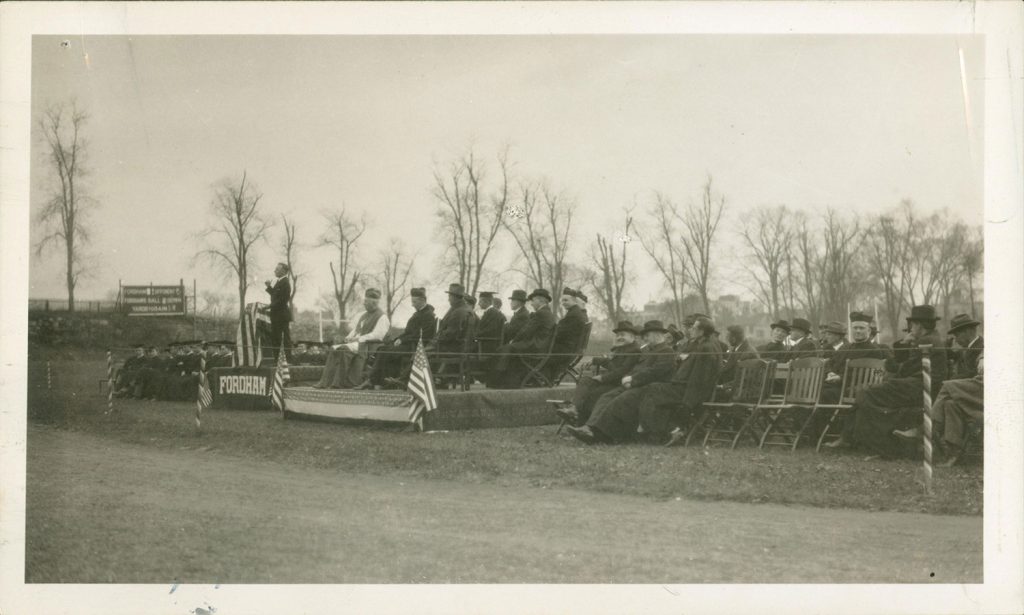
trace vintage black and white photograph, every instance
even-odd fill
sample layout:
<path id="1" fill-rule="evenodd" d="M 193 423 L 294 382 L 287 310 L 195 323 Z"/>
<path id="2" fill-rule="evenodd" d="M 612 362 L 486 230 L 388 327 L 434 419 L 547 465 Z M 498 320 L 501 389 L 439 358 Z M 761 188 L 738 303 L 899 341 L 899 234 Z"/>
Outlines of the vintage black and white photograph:
<path id="1" fill-rule="evenodd" d="M 1006 246 L 986 242 L 986 47 L 984 34 L 555 33 L 165 34 L 66 31 L 31 35 L 25 221 L 23 348 L 24 374 L 24 553 L 24 584 L 155 584 L 171 599 L 179 587 L 278 584 L 857 584 L 985 584 L 986 443 L 985 380 L 987 337 L 1020 334 L 991 328 L 993 272 Z M 227 613 L 211 599 L 166 608 L 166 612 Z"/>

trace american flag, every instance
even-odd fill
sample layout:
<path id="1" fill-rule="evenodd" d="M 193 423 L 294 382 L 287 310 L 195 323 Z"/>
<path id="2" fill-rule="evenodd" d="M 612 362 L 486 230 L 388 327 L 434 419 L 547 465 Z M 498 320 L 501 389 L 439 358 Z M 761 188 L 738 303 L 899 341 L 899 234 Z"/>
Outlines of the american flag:
<path id="1" fill-rule="evenodd" d="M 407 388 L 413 397 L 408 420 L 422 428 L 422 414 L 436 409 L 437 404 L 433 380 L 421 337 L 414 355 Z"/>
<path id="2" fill-rule="evenodd" d="M 203 411 L 212 404 L 212 394 L 209 387 L 206 372 L 206 364 L 205 357 L 201 357 L 200 362 L 200 368 L 198 378 L 198 392 L 197 396 L 195 420 L 197 429 L 201 429 L 201 418 Z"/>
<path id="3" fill-rule="evenodd" d="M 290 382 L 290 376 L 287 362 L 284 350 L 279 351 L 278 365 L 275 374 L 272 389 L 272 400 L 275 408 L 279 411 L 284 412 L 284 400 L 283 391 L 285 383 Z"/>
<path id="4" fill-rule="evenodd" d="M 248 303 L 240 319 L 236 337 L 236 351 L 234 361 L 234 366 L 259 366 L 262 360 L 261 336 L 269 327 L 269 317 L 261 310 L 264 306 L 258 303 Z"/>

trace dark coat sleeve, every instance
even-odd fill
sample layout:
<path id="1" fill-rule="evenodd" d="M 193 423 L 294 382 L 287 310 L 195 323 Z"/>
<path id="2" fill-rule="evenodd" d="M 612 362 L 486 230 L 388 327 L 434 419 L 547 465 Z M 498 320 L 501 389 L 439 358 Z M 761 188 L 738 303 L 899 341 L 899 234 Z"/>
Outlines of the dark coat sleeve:
<path id="1" fill-rule="evenodd" d="M 685 384 L 685 390 L 683 398 L 684 406 L 692 408 L 698 406 L 711 398 L 714 392 L 720 367 L 720 354 L 716 343 L 711 341 L 697 344 L 690 349 L 690 353 L 676 372 L 673 381 Z"/>
<path id="2" fill-rule="evenodd" d="M 946 350 L 943 345 L 943 340 L 933 331 L 915 342 L 913 346 L 907 351 L 907 359 L 900 364 L 897 373 L 897 377 L 920 377 L 922 373 L 922 364 L 923 352 L 919 347 L 925 345 L 933 346 L 929 351 L 931 367 L 931 375 L 933 387 L 945 380 L 947 368 Z"/>
<path id="3" fill-rule="evenodd" d="M 656 382 L 667 382 L 671 377 L 674 370 L 676 355 L 669 346 L 653 348 L 645 354 L 638 364 L 635 370 L 630 374 L 632 387 L 637 387 Z"/>
<path id="4" fill-rule="evenodd" d="M 463 339 L 469 315 L 468 309 L 458 308 L 449 311 L 445 316 L 442 321 L 436 337 L 437 341 L 443 343 L 454 342 Z"/>
<path id="5" fill-rule="evenodd" d="M 553 348 L 553 352 L 560 353 L 574 352 L 578 346 L 581 338 L 583 335 L 586 321 L 581 310 L 577 308 L 568 311 L 558 324 L 555 342 Z"/>
<path id="6" fill-rule="evenodd" d="M 635 369 L 642 357 L 640 347 L 636 344 L 630 344 L 619 349 L 614 352 L 612 357 L 608 363 L 608 370 L 599 376 L 600 382 L 604 384 L 617 384 L 621 382 L 622 378 Z"/>
<path id="7" fill-rule="evenodd" d="M 509 346 L 514 352 L 534 352 L 547 350 L 555 324 L 554 316 L 548 308 L 532 312 L 526 325 L 516 336 Z"/>
<path id="8" fill-rule="evenodd" d="M 290 318 L 290 311 L 288 305 L 290 299 L 291 291 L 290 282 L 288 277 L 284 277 L 273 286 L 266 289 L 270 297 L 270 313 L 272 318 L 277 319 L 282 317 L 287 319 Z"/>
<path id="9" fill-rule="evenodd" d="M 436 331 L 437 324 L 435 314 L 432 306 L 427 305 L 420 310 L 414 313 L 409 319 L 405 329 L 399 338 L 402 347 L 414 348 L 418 342 L 422 333 L 423 344 L 427 344 L 432 341 Z"/>
<path id="10" fill-rule="evenodd" d="M 477 328 L 476 335 L 478 340 L 497 341 L 501 339 L 505 318 L 503 314 L 499 311 L 494 309 L 488 309 L 484 311 Z"/>

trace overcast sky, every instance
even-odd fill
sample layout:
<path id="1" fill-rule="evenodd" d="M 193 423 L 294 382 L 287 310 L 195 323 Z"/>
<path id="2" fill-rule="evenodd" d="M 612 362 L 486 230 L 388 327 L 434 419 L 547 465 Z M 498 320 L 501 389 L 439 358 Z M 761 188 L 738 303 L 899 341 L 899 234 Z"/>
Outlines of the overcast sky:
<path id="1" fill-rule="evenodd" d="M 516 174 L 545 178 L 579 201 L 572 256 L 579 261 L 596 231 L 618 231 L 619 208 L 633 202 L 648 203 L 655 188 L 682 202 L 697 198 L 705 175 L 711 173 L 728 204 L 713 294 L 742 290 L 727 274 L 734 268 L 733 232 L 750 208 L 781 203 L 815 212 L 829 206 L 853 212 L 876 213 L 910 197 L 926 211 L 948 208 L 968 223 L 981 224 L 982 39 L 948 36 L 590 36 L 278 36 L 142 36 L 34 37 L 31 105 L 36 114 L 48 104 L 73 99 L 89 113 L 89 191 L 102 204 L 91 218 L 97 273 L 79 286 L 79 298 L 103 298 L 123 283 L 170 283 L 197 278 L 200 290 L 232 288 L 206 266 L 189 263 L 198 246 L 191 236 L 208 223 L 213 183 L 246 170 L 264 193 L 267 213 L 294 215 L 302 242 L 314 243 L 324 227 L 319 212 L 345 204 L 353 212 L 366 212 L 373 224 L 362 251 L 369 262 L 392 235 L 420 251 L 415 282 L 432 290 L 431 302 L 441 306 L 448 277 L 434 273 L 438 259 L 431 171 L 472 145 L 490 160 L 503 142 L 511 142 Z M 331 285 L 327 251 L 309 247 L 299 255 L 299 269 L 306 272 L 296 307 L 307 310 Z M 30 297 L 65 297 L 60 254 L 30 260 Z M 638 305 L 661 294 L 660 284 L 635 242 L 638 278 L 627 302 Z M 38 211 L 51 180 L 37 131 L 33 133 L 32 208 Z M 279 238 L 276 230 L 259 252 L 260 279 L 270 277 Z M 498 273 L 508 271 L 511 255 L 506 242 L 491 264 Z M 507 273 L 494 281 L 503 296 L 523 283 Z M 266 300 L 259 286 L 249 299 Z"/>

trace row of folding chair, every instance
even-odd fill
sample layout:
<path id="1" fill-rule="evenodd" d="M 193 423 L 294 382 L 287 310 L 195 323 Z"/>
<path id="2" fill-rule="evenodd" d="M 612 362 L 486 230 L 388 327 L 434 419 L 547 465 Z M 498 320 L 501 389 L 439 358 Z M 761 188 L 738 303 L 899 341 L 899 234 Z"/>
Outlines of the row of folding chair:
<path id="1" fill-rule="evenodd" d="M 714 443 L 726 444 L 734 449 L 741 440 L 747 440 L 761 448 L 768 446 L 785 446 L 795 451 L 801 441 L 812 438 L 816 417 L 823 416 L 816 424 L 826 423 L 816 440 L 816 451 L 826 440 L 839 438 L 839 420 L 848 414 L 858 393 L 865 388 L 881 382 L 884 374 L 884 361 L 877 359 L 853 359 L 847 362 L 838 403 L 822 403 L 821 399 L 825 377 L 825 360 L 820 358 L 804 358 L 791 361 L 786 368 L 784 394 L 773 396 L 773 385 L 781 371 L 775 361 L 752 359 L 738 363 L 729 399 L 720 401 L 714 400 L 704 403 L 701 414 L 687 435 L 686 444 L 700 437 L 704 446 Z M 822 413 L 828 413 L 826 422 Z"/>

